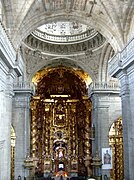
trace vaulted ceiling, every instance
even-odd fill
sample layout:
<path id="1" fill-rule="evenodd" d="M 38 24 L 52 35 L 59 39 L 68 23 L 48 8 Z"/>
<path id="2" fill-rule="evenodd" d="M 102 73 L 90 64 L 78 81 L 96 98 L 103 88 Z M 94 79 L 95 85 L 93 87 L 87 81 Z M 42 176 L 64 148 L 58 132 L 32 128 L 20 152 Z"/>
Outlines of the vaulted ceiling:
<path id="1" fill-rule="evenodd" d="M 77 20 L 83 23 L 91 26 L 102 34 L 111 44 L 115 51 L 121 50 L 124 46 L 133 36 L 134 22 L 133 24 L 134 18 L 134 1 L 132 0 L 73 0 L 1 0 L 1 6 L 3 14 L 3 21 L 6 27 L 15 46 L 16 47 L 20 46 L 22 40 L 26 38 L 29 34 L 39 26 L 47 22 L 51 22 L 55 19 L 57 20 L 72 19 Z"/>
<path id="2" fill-rule="evenodd" d="M 109 80 L 108 69 L 108 63 L 109 59 L 113 57 L 113 55 L 119 51 L 121 51 L 134 35 L 134 0 L 65 0 L 0 0 L 0 19 L 5 28 L 10 39 L 16 51 L 21 51 L 25 60 L 25 68 L 26 75 L 25 77 L 31 81 L 34 75 L 39 71 L 43 69 L 52 68 L 60 66 L 69 67 L 86 72 L 90 76 L 93 81 L 105 81 Z M 91 29 L 97 34 L 91 38 L 88 35 L 88 38 L 79 42 L 77 41 L 73 43 L 64 44 L 64 45 L 57 42 L 49 42 L 41 39 L 35 38 L 34 33 L 37 28 L 45 24 L 55 23 L 56 22 L 77 22 L 87 26 L 89 31 Z"/>

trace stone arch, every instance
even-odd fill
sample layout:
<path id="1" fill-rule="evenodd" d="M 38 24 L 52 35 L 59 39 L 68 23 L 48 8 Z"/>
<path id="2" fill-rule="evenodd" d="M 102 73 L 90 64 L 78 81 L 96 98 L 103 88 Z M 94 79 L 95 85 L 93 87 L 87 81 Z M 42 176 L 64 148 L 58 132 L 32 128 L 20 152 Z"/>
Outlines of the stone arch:
<path id="1" fill-rule="evenodd" d="M 115 118 L 110 121 L 109 126 L 109 133 L 110 131 L 110 130 L 112 126 L 118 119 L 122 119 L 122 116 L 120 114 L 118 117 L 118 114 Z"/>
<path id="2" fill-rule="evenodd" d="M 119 38 L 114 35 L 114 33 L 108 25 L 101 19 L 100 19 L 96 21 L 91 17 L 85 17 L 85 19 L 84 20 L 80 11 L 79 14 L 76 11 L 75 17 L 73 13 L 69 15 L 69 20 L 76 20 L 82 23 L 89 25 L 101 33 L 108 41 L 111 44 L 115 51 L 116 52 L 122 48 L 123 44 Z M 16 40 L 17 38 L 17 41 L 15 41 L 16 45 L 19 44 L 20 47 L 21 40 L 26 38 L 28 35 L 38 27 L 45 23 L 47 23 L 56 20 L 61 20 L 64 16 L 64 20 L 68 19 L 68 18 L 67 14 L 63 13 L 57 14 L 54 15 L 56 16 L 46 16 L 45 11 L 44 14 L 38 14 L 32 17 L 30 21 L 26 19 L 23 23 L 20 29 L 19 33 L 15 39 Z"/>
<path id="3" fill-rule="evenodd" d="M 78 61 L 77 57 L 73 58 L 69 58 L 65 57 L 66 58 L 60 57 L 55 57 L 57 58 L 52 58 L 45 61 L 43 61 L 39 64 L 36 66 L 34 66 L 34 67 L 28 77 L 27 77 L 29 82 L 31 82 L 33 77 L 36 73 L 38 71 L 44 67 L 53 67 L 61 65 L 65 66 L 70 67 L 76 68 L 77 67 L 84 71 L 84 72 L 88 73 L 88 74 L 91 78 L 93 81 L 93 77 L 91 72 L 90 71 L 89 67 L 85 66 L 87 65 L 83 63 L 85 62 L 81 62 L 80 60 Z"/>

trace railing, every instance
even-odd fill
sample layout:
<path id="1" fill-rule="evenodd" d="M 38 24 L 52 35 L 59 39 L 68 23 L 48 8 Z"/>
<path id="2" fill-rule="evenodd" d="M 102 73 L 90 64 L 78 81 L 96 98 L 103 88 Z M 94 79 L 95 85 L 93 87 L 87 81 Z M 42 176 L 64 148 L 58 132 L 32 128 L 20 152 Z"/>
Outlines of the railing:
<path id="1" fill-rule="evenodd" d="M 35 87 L 33 83 L 25 82 L 17 82 L 13 84 L 13 87 L 14 91 L 28 90 L 33 90 L 31 91 L 35 92 Z"/>
<path id="2" fill-rule="evenodd" d="M 134 54 L 134 38 L 133 38 L 122 51 L 116 54 L 109 62 L 109 73 L 113 76 L 115 74 L 120 70 L 128 66 L 132 63 Z"/>
<path id="3" fill-rule="evenodd" d="M 111 76 L 113 76 L 115 71 L 117 71 L 118 68 L 119 70 L 120 58 L 120 53 L 116 54 L 109 62 L 108 71 Z"/>
<path id="4" fill-rule="evenodd" d="M 118 82 L 94 82 L 90 84 L 89 87 L 89 92 L 90 94 L 93 90 L 98 91 L 112 91 L 110 90 L 115 91 L 120 91 L 120 87 Z"/>
<path id="5" fill-rule="evenodd" d="M 39 31 L 41 30 L 36 30 L 33 32 L 32 33 L 33 36 L 39 39 L 44 41 L 55 42 L 59 42 L 63 43 L 72 42 L 83 40 L 85 39 L 94 37 L 97 33 L 94 29 L 90 29 L 92 30 L 87 30 L 87 31 L 80 34 L 72 35 L 52 35 L 45 32 Z"/>

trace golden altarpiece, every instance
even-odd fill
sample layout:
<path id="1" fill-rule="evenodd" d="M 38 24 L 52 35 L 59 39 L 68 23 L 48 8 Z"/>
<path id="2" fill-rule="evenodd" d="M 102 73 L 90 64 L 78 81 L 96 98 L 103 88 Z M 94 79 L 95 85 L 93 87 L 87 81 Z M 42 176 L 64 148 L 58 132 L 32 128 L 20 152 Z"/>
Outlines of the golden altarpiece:
<path id="1" fill-rule="evenodd" d="M 116 120 L 112 125 L 109 132 L 109 143 L 112 149 L 112 158 L 113 156 L 112 161 L 113 167 L 111 171 L 111 178 L 109 179 L 114 180 L 123 180 L 124 178 L 124 159 L 123 142 L 123 129 L 122 118 L 120 118 Z"/>
<path id="2" fill-rule="evenodd" d="M 87 90 L 86 85 L 82 78 L 69 69 L 70 68 L 57 67 L 47 71 L 39 71 L 38 78 L 36 94 L 32 99 L 31 102 L 31 154 L 36 160 L 35 174 L 37 175 L 42 173 L 44 174 L 51 173 L 55 176 L 59 176 L 62 169 L 63 176 L 67 176 L 71 174 L 82 176 L 91 175 L 91 142 L 90 138 L 91 116 L 91 103 L 87 96 Z"/>

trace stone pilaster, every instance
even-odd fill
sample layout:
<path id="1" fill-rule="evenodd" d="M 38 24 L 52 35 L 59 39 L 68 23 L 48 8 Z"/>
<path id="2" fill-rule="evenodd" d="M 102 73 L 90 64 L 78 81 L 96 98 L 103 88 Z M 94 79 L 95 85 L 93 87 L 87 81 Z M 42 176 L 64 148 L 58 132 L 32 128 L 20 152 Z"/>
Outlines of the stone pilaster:
<path id="1" fill-rule="evenodd" d="M 109 74 L 114 77 L 117 77 L 120 81 L 121 86 L 121 90 L 120 94 L 122 102 L 122 113 L 123 127 L 123 131 L 124 153 L 124 179 L 127 180 L 133 180 L 134 178 L 134 173 L 133 169 L 134 165 L 134 134 L 133 136 L 134 130 L 134 113 L 133 109 L 134 105 L 134 57 L 134 39 L 132 39 L 126 47 L 120 52 L 110 60 L 109 65 Z"/>
<path id="2" fill-rule="evenodd" d="M 92 123 L 94 124 L 95 128 L 95 132 L 94 149 L 100 152 L 102 147 L 108 147 L 108 139 L 107 134 L 108 136 L 109 122 L 109 105 L 108 96 L 106 95 L 97 93 L 96 95 L 95 91 L 92 95 L 91 99 L 93 104 L 92 117 Z"/>
<path id="3" fill-rule="evenodd" d="M 132 71 L 131 73 L 124 70 L 125 71 L 120 72 L 120 74 L 118 74 L 118 78 L 120 79 L 121 86 L 121 90 L 120 94 L 122 102 L 122 110 L 123 128 L 123 133 L 124 151 L 124 169 L 125 179 L 128 180 L 133 180 L 134 178 L 133 165 L 134 167 L 134 158 L 133 160 L 134 154 L 134 134 L 133 136 L 134 130 L 134 123 L 133 119 L 134 115 L 133 109 L 134 105 L 134 93 L 133 95 L 134 89 L 134 81 L 133 77 L 131 80 L 131 76 L 133 76 L 134 78 L 134 74 Z"/>
<path id="4" fill-rule="evenodd" d="M 128 126 L 130 130 L 131 127 L 130 142 L 130 160 L 131 172 L 129 172 L 133 175 L 131 175 L 131 179 L 134 179 L 134 172 L 132 167 L 134 167 L 134 109 L 133 111 L 134 103 L 134 65 L 132 65 L 128 70 L 129 83 L 129 87 L 130 101 L 130 108 L 128 112 L 130 112 L 130 116 L 131 122 Z M 124 112 L 125 114 L 125 109 Z"/>
<path id="5" fill-rule="evenodd" d="M 10 168 L 11 150 L 10 152 L 11 146 L 11 132 L 12 112 L 12 101 L 14 93 L 13 92 L 13 82 L 16 77 L 22 75 L 23 69 L 23 59 L 19 57 L 19 58 L 16 59 L 16 52 L 11 43 L 7 34 L 0 21 L 0 48 L 1 46 L 0 53 L 0 124 L 0 141 L 4 141 L 3 155 L 1 160 L 0 161 L 2 161 L 2 174 L 0 179 L 5 180 L 10 180 Z"/>
<path id="6" fill-rule="evenodd" d="M 101 157 L 102 152 L 102 148 L 108 148 L 109 146 L 109 139 L 108 134 L 109 136 L 109 131 L 111 124 L 115 121 L 118 116 L 119 118 L 121 111 L 120 112 L 121 105 L 120 107 L 121 103 L 119 96 L 119 88 L 114 88 L 116 87 L 109 83 L 110 84 L 108 84 L 96 83 L 92 88 L 90 87 L 89 91 L 89 95 L 91 99 L 92 103 L 92 124 L 94 125 L 95 129 L 95 137 L 93 141 L 92 142 L 92 148 L 93 156 L 95 156 L 96 151 L 98 152 L 100 157 Z M 108 177 L 110 177 L 110 170 L 102 170 L 102 180 L 105 173 Z M 116 102 L 118 104 L 115 106 Z"/>
<path id="7" fill-rule="evenodd" d="M 15 177 L 17 180 L 17 178 L 20 174 L 21 178 L 23 178 L 29 175 L 28 174 L 27 170 L 24 167 L 24 160 L 26 157 L 27 153 L 31 152 L 30 151 L 30 108 L 29 104 L 30 106 L 31 89 L 26 86 L 22 86 L 24 87 L 26 87 L 22 89 L 20 88 L 13 90 L 15 91 L 15 95 L 13 105 L 13 124 L 15 128 L 16 136 L 15 156 Z"/>
<path id="8" fill-rule="evenodd" d="M 93 109 L 92 113 L 93 123 L 95 127 L 95 138 L 92 144 L 93 146 L 94 152 L 93 150 L 94 154 L 93 156 L 95 156 L 95 153 L 96 151 L 99 152 L 99 155 L 101 158 L 102 148 L 106 148 L 109 147 L 109 141 L 108 137 L 109 131 L 109 98 L 108 94 L 95 93 L 95 91 L 92 95 Z M 109 177 L 109 171 L 108 169 L 106 173 L 106 171 L 103 172 L 102 170 L 102 175 L 105 174 L 107 174 Z"/>
<path id="9" fill-rule="evenodd" d="M 4 155 L 3 157 L 4 151 L 4 144 L 5 140 L 1 141 L 0 142 L 0 160 L 1 158 L 0 163 L 0 180 L 4 179 L 3 178 L 3 167 Z"/>
<path id="10" fill-rule="evenodd" d="M 10 69 L 9 73 L 7 73 L 2 77 L 6 80 L 4 82 L 0 81 L 1 86 L 0 99 L 0 112 L 1 118 L 0 116 L 1 121 L 0 132 L 0 140 L 4 141 L 4 145 L 2 159 L 3 157 L 2 166 L 2 179 L 10 180 L 10 169 L 11 151 L 11 130 L 12 112 L 12 106 L 13 88 L 13 79 L 15 78 L 15 74 L 13 70 L 12 72 Z"/>

